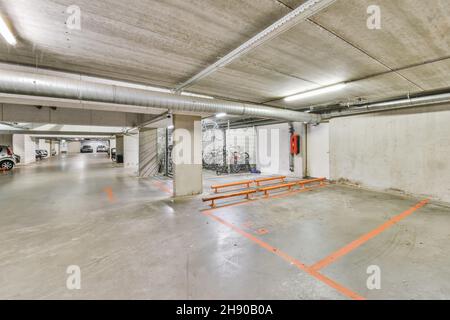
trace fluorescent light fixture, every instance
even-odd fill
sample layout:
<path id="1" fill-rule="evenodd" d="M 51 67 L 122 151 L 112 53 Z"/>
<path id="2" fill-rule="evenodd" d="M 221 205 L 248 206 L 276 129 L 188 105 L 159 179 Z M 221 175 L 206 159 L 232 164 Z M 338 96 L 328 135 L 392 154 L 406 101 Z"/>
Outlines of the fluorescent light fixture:
<path id="1" fill-rule="evenodd" d="M 227 116 L 227 114 L 225 113 L 218 113 L 218 115 L 217 113 L 215 117 L 218 118 L 222 118 Z"/>
<path id="2" fill-rule="evenodd" d="M 293 95 L 285 98 L 284 101 L 289 102 L 307 98 L 340 90 L 342 90 L 347 85 L 346 83 L 342 83 L 340 84 L 334 85 L 322 88 L 309 91 Z"/>
<path id="3" fill-rule="evenodd" d="M 10 45 L 14 46 L 18 43 L 17 42 L 14 36 L 6 23 L 2 17 L 0 15 L 0 33 L 4 38 Z"/>
<path id="4" fill-rule="evenodd" d="M 181 95 L 189 96 L 194 97 L 202 98 L 207 99 L 214 99 L 214 97 L 205 95 L 199 94 L 188 92 L 182 92 Z"/>
<path id="5" fill-rule="evenodd" d="M 174 129 L 174 125 L 170 125 L 166 128 L 170 130 L 173 129 Z"/>

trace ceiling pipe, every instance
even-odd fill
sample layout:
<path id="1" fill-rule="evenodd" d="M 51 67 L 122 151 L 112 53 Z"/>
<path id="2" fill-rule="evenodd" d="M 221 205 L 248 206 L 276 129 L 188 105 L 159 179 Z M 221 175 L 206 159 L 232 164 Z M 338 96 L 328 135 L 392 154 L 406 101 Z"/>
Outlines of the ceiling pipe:
<path id="1" fill-rule="evenodd" d="M 411 98 L 401 99 L 377 103 L 368 104 L 361 106 L 355 107 L 342 111 L 325 114 L 321 115 L 323 120 L 328 119 L 335 117 L 344 116 L 355 115 L 369 112 L 386 111 L 397 109 L 424 106 L 441 104 L 446 103 L 450 103 L 450 93 L 445 93 L 439 94 Z"/>
<path id="2" fill-rule="evenodd" d="M 75 78 L 73 74 L 49 75 L 37 73 L 37 69 L 31 68 L 29 72 L 11 70 L 0 68 L 0 93 L 13 94 L 76 100 L 134 106 L 141 106 L 179 112 L 207 113 L 211 114 L 222 113 L 239 116 L 275 119 L 289 121 L 313 123 L 320 122 L 321 117 L 317 115 L 262 105 L 196 97 L 153 91 L 103 83 L 93 82 L 83 79 L 82 74 Z"/>
<path id="3" fill-rule="evenodd" d="M 282 33 L 287 31 L 299 23 L 307 19 L 335 2 L 337 0 L 309 0 L 304 3 L 253 37 L 223 57 L 213 64 L 204 69 L 174 89 L 175 92 L 179 92 L 185 88 L 190 86 L 201 79 L 209 75 L 219 69 L 224 67 L 248 52 L 253 49 L 274 38 Z"/>
<path id="4" fill-rule="evenodd" d="M 67 136 L 73 136 L 71 135 L 80 136 L 86 136 L 107 137 L 113 136 L 122 133 L 118 132 L 96 132 L 74 131 L 66 131 L 44 130 L 22 130 L 19 129 L 15 130 L 0 130 L 0 134 L 25 134 L 34 136 L 39 135 L 44 135 Z"/>
<path id="5" fill-rule="evenodd" d="M 149 125 L 163 120 L 169 119 L 173 116 L 168 112 L 165 112 L 165 113 L 150 120 L 144 122 L 135 127 L 129 129 L 124 132 L 125 135 L 130 134 L 132 134 L 137 131 L 137 133 L 142 129 Z"/>

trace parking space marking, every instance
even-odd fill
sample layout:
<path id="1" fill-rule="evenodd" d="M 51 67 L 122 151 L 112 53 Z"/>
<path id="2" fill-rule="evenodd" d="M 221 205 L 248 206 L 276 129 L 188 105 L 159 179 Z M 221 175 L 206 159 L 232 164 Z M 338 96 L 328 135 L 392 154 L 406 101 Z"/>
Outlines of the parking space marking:
<path id="1" fill-rule="evenodd" d="M 318 280 L 326 284 L 332 288 L 336 290 L 345 296 L 352 299 L 357 300 L 365 300 L 365 298 L 338 283 L 331 279 L 321 274 L 316 270 L 314 270 L 302 263 L 298 260 L 290 256 L 286 253 L 274 247 L 251 234 L 241 229 L 235 225 L 220 218 L 212 214 L 209 209 L 209 211 L 203 211 L 204 215 L 228 227 L 234 231 L 258 245 L 262 248 L 278 256 L 284 260 L 295 266 L 299 269 L 306 272 Z"/>
<path id="2" fill-rule="evenodd" d="M 343 256 L 354 250 L 369 240 L 373 238 L 390 227 L 413 213 L 424 206 L 429 203 L 430 199 L 424 199 L 412 207 L 398 215 L 390 219 L 386 222 L 373 230 L 350 243 L 321 260 L 315 264 L 311 266 L 311 269 L 317 271 L 325 267 L 334 262 Z"/>
<path id="3" fill-rule="evenodd" d="M 109 201 L 111 202 L 115 202 L 116 200 L 115 196 L 114 195 L 113 191 L 111 187 L 107 187 L 104 189 L 104 193 L 105 192 L 107 196 Z"/>
<path id="4" fill-rule="evenodd" d="M 173 191 L 172 190 L 169 186 L 162 182 L 158 180 L 155 180 L 154 183 L 154 185 L 162 191 L 168 194 L 172 195 Z"/>

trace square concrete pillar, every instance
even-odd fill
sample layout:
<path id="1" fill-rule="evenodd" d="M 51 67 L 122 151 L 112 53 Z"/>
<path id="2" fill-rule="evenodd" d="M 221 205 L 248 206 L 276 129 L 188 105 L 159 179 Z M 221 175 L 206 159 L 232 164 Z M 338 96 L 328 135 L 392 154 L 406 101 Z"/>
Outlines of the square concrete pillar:
<path id="1" fill-rule="evenodd" d="M 117 134 L 115 141 L 116 139 L 116 162 L 120 163 L 123 162 L 124 150 L 124 136 L 118 136 Z M 123 160 L 121 162 L 117 160 L 120 158 Z"/>
<path id="2" fill-rule="evenodd" d="M 133 174 L 138 174 L 139 154 L 139 134 L 134 135 L 128 135 L 123 137 L 123 154 L 124 168 L 128 169 L 133 170 Z"/>
<path id="3" fill-rule="evenodd" d="M 145 178 L 145 177 L 154 176 L 158 173 L 158 159 L 157 136 L 157 129 L 141 129 L 139 132 L 139 176 Z"/>
<path id="4" fill-rule="evenodd" d="M 34 162 L 35 162 L 35 147 L 36 145 L 29 135 L 18 134 L 14 134 L 13 137 L 13 149 L 14 153 L 15 153 L 21 157 L 21 164 L 28 164 Z"/>
<path id="5" fill-rule="evenodd" d="M 174 170 L 173 175 L 174 197 L 178 197 L 200 194 L 203 192 L 202 169 L 202 145 L 201 122 L 201 117 L 197 116 L 178 115 L 174 115 L 173 120 L 174 129 L 173 136 L 174 146 L 172 154 L 173 166 Z"/>

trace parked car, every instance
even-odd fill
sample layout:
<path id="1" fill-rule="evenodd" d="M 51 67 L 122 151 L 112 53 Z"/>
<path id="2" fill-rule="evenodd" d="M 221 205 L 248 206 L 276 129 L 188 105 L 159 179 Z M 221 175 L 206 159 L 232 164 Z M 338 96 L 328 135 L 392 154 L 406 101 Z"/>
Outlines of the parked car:
<path id="1" fill-rule="evenodd" d="M 40 150 L 35 150 L 35 156 L 36 160 L 42 160 L 44 157 Z"/>
<path id="2" fill-rule="evenodd" d="M 8 146 L 0 145 L 0 170 L 4 171 L 8 171 L 13 169 L 16 164 L 20 163 L 20 156 L 17 155 L 13 153 L 12 149 Z"/>
<path id="3" fill-rule="evenodd" d="M 97 146 L 96 152 L 98 153 L 103 152 L 108 152 L 108 148 L 107 147 L 103 145 L 98 145 L 100 146 Z"/>
<path id="4" fill-rule="evenodd" d="M 48 154 L 47 150 L 41 149 L 37 149 L 36 151 L 35 149 L 36 159 L 37 160 L 41 160 L 46 157 L 48 156 Z"/>
<path id="5" fill-rule="evenodd" d="M 80 150 L 81 153 L 93 153 L 93 149 L 92 146 L 88 145 L 84 145 Z"/>

